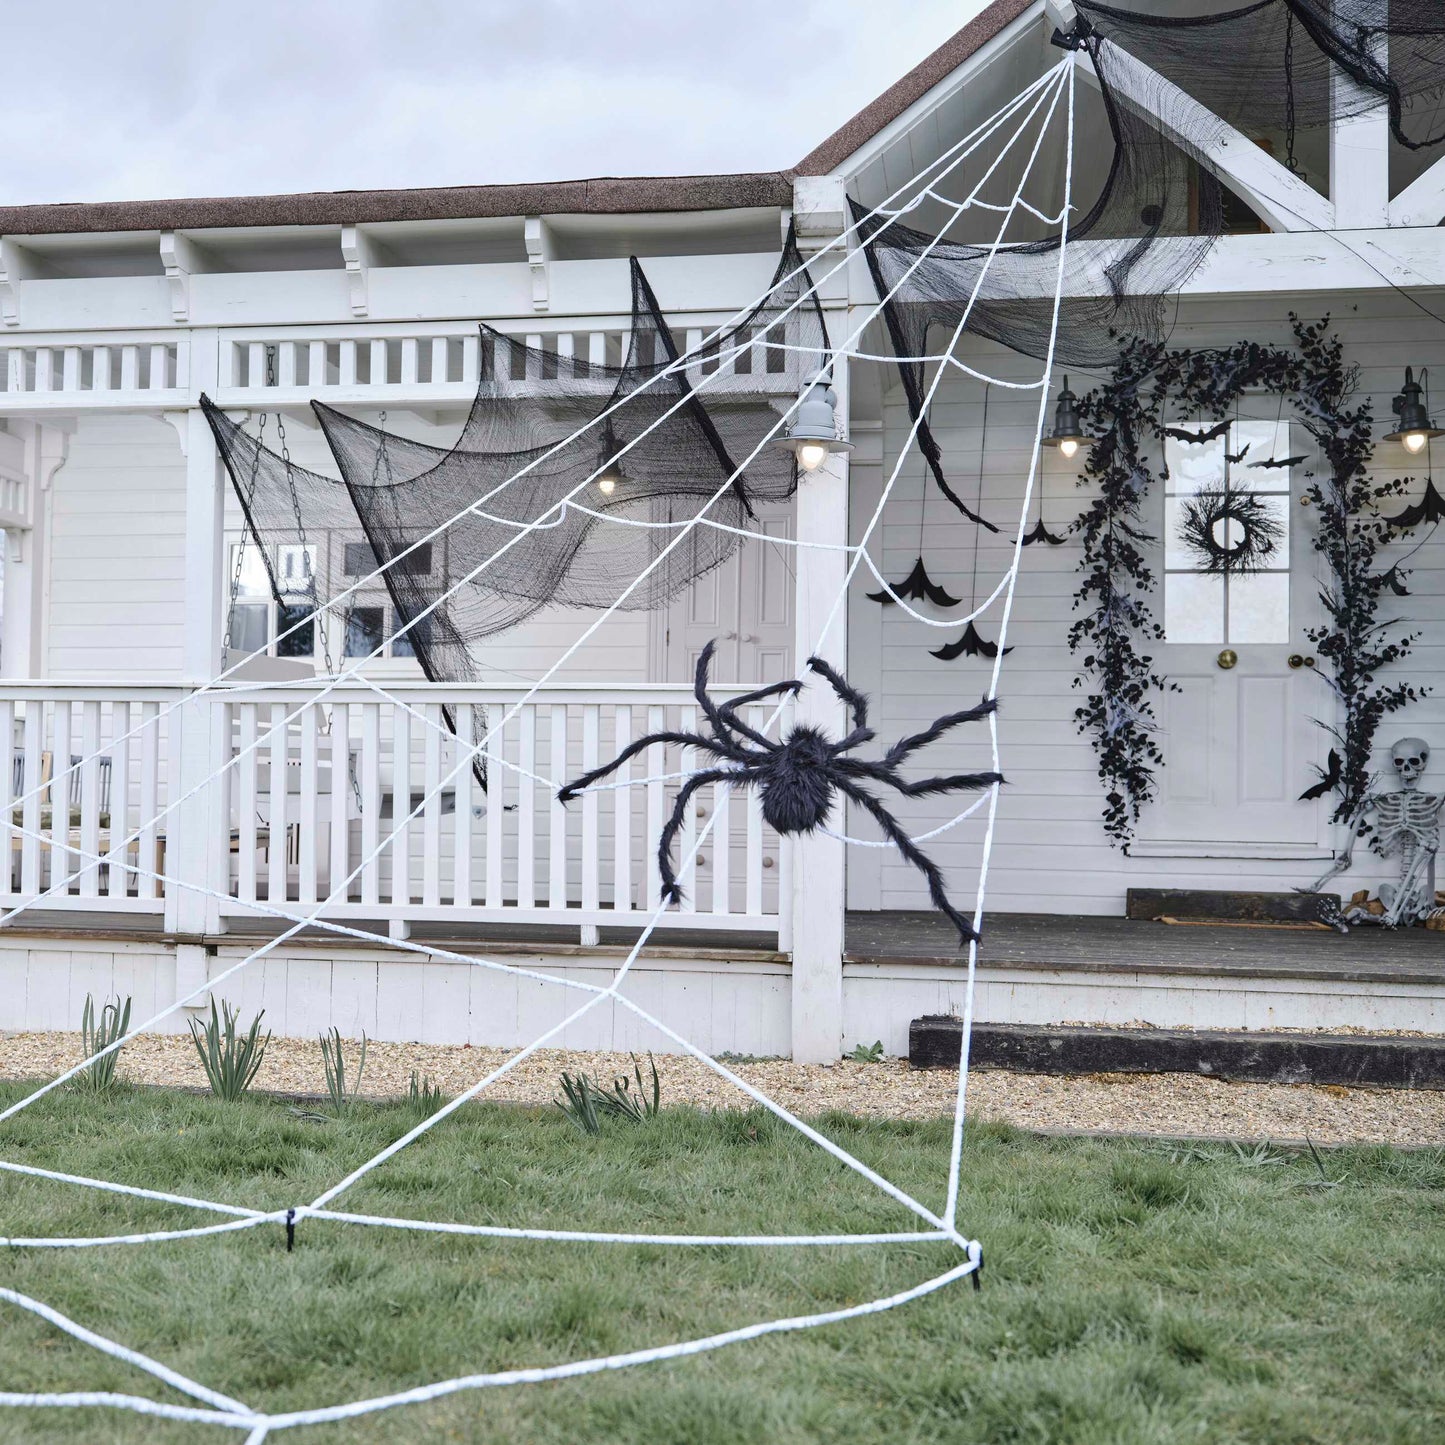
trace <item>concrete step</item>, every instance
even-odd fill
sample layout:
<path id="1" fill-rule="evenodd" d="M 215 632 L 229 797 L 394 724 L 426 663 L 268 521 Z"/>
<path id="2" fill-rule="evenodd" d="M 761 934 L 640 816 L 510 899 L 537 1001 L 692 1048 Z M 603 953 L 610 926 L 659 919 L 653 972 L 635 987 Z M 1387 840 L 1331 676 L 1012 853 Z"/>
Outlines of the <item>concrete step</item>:
<path id="1" fill-rule="evenodd" d="M 1107 1073 L 1188 1073 L 1229 1080 L 1291 1084 L 1308 1083 L 1390 1088 L 1445 1089 L 1445 1038 L 1378 1035 L 1204 1031 L 1152 1028 L 1118 1028 L 984 1023 L 974 1027 L 970 1053 L 971 1067 L 1060 1075 Z M 917 1068 L 957 1068 L 961 1051 L 962 1021 L 954 1016 L 934 1015 L 912 1020 L 909 1032 L 909 1061 Z"/>

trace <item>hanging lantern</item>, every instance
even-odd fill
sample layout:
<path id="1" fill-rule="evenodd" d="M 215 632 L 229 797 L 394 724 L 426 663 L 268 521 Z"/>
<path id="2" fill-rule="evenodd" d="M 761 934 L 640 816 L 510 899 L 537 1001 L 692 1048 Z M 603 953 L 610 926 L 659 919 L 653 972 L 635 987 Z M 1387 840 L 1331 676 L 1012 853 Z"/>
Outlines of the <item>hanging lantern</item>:
<path id="1" fill-rule="evenodd" d="M 853 449 L 851 444 L 838 439 L 836 417 L 837 398 L 827 370 L 821 370 L 806 379 L 803 394 L 786 435 L 775 439 L 774 446 L 792 452 L 801 471 L 810 473 L 817 470 L 831 454 L 848 452 Z"/>
<path id="2" fill-rule="evenodd" d="M 595 480 L 599 491 L 605 496 L 611 496 L 619 483 L 627 480 L 616 458 L 618 443 L 609 419 L 604 423 L 598 461 L 598 473 Z"/>
<path id="3" fill-rule="evenodd" d="M 1399 441 L 1412 455 L 1423 451 L 1429 440 L 1445 433 L 1434 427 L 1428 413 L 1428 407 L 1422 398 L 1423 388 L 1414 378 L 1412 368 L 1407 366 L 1402 391 L 1393 399 L 1392 408 L 1398 420 L 1397 428 L 1384 439 L 1391 441 Z M 1428 369 L 1422 369 L 1421 380 L 1428 381 Z"/>
<path id="4" fill-rule="evenodd" d="M 1081 447 L 1088 445 L 1088 438 L 1084 435 L 1077 408 L 1077 398 L 1070 388 L 1068 377 L 1065 375 L 1056 406 L 1053 428 L 1043 439 L 1045 445 L 1057 448 L 1066 459 L 1074 459 Z"/>

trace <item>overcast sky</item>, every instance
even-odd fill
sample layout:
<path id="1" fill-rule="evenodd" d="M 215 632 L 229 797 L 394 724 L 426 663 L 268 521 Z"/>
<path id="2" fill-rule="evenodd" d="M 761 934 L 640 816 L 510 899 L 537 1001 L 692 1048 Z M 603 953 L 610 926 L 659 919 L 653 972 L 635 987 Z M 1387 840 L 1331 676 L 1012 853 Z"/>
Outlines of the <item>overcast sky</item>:
<path id="1" fill-rule="evenodd" d="M 983 0 L 486 0 L 66 0 L 8 6 L 4 47 L 10 59 L 0 91 L 0 203 L 126 199 L 767 169 L 788 167 L 980 10 Z"/>

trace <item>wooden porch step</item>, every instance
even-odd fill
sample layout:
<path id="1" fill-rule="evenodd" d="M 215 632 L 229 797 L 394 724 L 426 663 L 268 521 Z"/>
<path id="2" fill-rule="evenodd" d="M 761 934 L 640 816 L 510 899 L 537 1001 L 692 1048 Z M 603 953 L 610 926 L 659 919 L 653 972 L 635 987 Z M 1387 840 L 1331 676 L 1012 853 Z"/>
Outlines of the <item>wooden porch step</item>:
<path id="1" fill-rule="evenodd" d="M 1111 1073 L 1185 1073 L 1236 1081 L 1426 1089 L 1445 1089 L 1445 1038 L 1378 1035 L 1205 1031 L 1146 1028 L 1125 1029 L 987 1023 L 974 1026 L 970 1055 L 971 1067 L 1056 1075 Z M 962 1021 L 942 1015 L 913 1019 L 909 1032 L 909 1062 L 920 1068 L 957 1068 L 961 1051 Z"/>

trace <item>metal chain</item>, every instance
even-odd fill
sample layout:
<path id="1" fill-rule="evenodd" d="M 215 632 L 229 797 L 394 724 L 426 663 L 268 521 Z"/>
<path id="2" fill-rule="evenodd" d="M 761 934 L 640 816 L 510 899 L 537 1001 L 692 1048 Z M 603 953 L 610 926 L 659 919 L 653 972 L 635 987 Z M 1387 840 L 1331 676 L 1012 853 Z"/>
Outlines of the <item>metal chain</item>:
<path id="1" fill-rule="evenodd" d="M 239 597 L 249 526 L 249 518 L 243 521 L 241 539 L 237 546 L 230 589 L 229 602 L 222 642 L 222 665 L 227 667 L 233 642 L 235 615 Z M 252 456 L 247 503 L 253 501 L 258 481 L 260 453 L 263 447 L 267 415 L 263 412 L 259 415 L 256 446 Z"/>
<path id="2" fill-rule="evenodd" d="M 1296 136 L 1296 109 L 1293 70 L 1294 30 L 1294 15 L 1292 10 L 1287 10 L 1286 32 L 1284 50 L 1286 117 L 1286 165 L 1291 174 L 1299 175 L 1295 152 Z"/>

